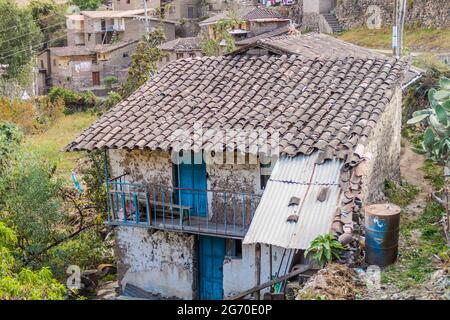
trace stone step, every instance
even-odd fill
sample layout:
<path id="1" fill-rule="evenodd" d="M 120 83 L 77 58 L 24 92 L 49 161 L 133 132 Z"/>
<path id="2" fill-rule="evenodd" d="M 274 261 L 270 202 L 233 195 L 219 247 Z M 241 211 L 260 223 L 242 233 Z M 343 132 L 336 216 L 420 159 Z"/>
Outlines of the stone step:
<path id="1" fill-rule="evenodd" d="M 335 15 L 330 13 L 325 13 L 327 14 L 322 14 L 328 24 L 331 28 L 333 32 L 342 32 L 343 30 L 342 26 L 340 24 Z"/>

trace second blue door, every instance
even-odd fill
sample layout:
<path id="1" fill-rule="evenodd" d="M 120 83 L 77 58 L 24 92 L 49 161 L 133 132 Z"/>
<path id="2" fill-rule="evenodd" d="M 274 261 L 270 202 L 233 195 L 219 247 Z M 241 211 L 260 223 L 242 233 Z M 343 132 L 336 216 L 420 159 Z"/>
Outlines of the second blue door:
<path id="1" fill-rule="evenodd" d="M 199 266 L 199 298 L 203 300 L 212 300 L 223 299 L 223 265 L 225 254 L 225 239 L 221 238 L 205 236 L 199 236 L 199 254 L 198 258 Z"/>

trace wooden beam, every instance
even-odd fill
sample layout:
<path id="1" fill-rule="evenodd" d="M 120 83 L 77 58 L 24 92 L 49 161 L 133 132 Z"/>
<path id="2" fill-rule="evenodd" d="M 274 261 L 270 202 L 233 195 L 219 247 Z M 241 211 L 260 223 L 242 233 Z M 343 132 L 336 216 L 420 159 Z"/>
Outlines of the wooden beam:
<path id="1" fill-rule="evenodd" d="M 243 292 L 233 296 L 224 299 L 227 300 L 237 300 L 242 298 L 256 291 L 260 292 L 259 291 L 265 288 L 273 285 L 279 282 L 289 279 L 306 271 L 310 269 L 312 267 L 309 265 L 301 265 L 299 268 L 283 276 L 278 278 L 256 286 Z"/>
<path id="2" fill-rule="evenodd" d="M 257 243 L 255 246 L 255 268 L 256 286 L 259 286 L 261 281 L 261 247 L 260 243 Z M 256 299 L 259 300 L 260 300 L 260 293 L 258 290 L 256 293 Z"/>

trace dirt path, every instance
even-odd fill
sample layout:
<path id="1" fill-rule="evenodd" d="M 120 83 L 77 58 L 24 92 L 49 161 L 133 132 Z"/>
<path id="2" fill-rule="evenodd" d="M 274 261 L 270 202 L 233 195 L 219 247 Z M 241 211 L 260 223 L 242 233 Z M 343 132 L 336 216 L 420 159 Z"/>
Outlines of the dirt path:
<path id="1" fill-rule="evenodd" d="M 432 187 L 429 182 L 425 178 L 424 172 L 421 169 L 425 161 L 425 157 L 416 153 L 412 150 L 410 142 L 404 140 L 405 144 L 401 151 L 400 165 L 402 181 L 406 181 L 411 184 L 419 188 L 419 192 L 415 198 L 404 210 L 406 214 L 414 216 L 421 213 L 424 208 L 427 201 L 430 197 L 432 191 Z"/>
<path id="2" fill-rule="evenodd" d="M 423 213 L 432 192 L 432 187 L 421 169 L 425 161 L 425 157 L 416 153 L 412 150 L 411 145 L 408 141 L 404 141 L 405 144 L 401 151 L 401 157 L 400 164 L 402 181 L 405 181 L 419 188 L 418 194 L 410 204 L 403 208 L 403 213 L 402 224 L 414 221 Z M 368 293 L 366 299 L 442 299 L 445 286 L 446 277 L 442 270 L 428 274 L 428 280 L 421 283 L 402 289 L 391 283 L 384 284 L 380 289 Z M 411 253 L 416 251 L 420 252 L 423 248 L 421 245 L 421 231 L 418 229 L 413 229 L 407 237 L 401 232 L 399 242 L 399 254 L 402 255 L 392 267 L 402 274 L 406 272 L 411 272 L 411 268 L 416 268 L 421 266 L 426 261 L 421 261 L 418 266 L 414 265 L 411 261 Z M 430 261 L 425 263 L 432 263 Z"/>

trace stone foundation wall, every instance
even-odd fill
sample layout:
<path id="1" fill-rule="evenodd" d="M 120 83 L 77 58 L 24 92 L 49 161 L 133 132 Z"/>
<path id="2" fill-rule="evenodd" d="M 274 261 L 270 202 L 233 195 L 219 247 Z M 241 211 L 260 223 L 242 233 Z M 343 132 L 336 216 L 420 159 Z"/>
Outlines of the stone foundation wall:
<path id="1" fill-rule="evenodd" d="M 130 283 L 153 293 L 169 298 L 173 297 L 183 299 L 195 299 L 195 236 L 180 233 L 160 231 L 154 231 L 142 228 L 132 227 L 117 227 L 115 235 L 116 237 L 116 252 L 118 272 L 118 280 L 123 289 L 126 283 Z"/>
<path id="2" fill-rule="evenodd" d="M 381 201 L 384 199 L 384 183 L 386 179 L 400 182 L 400 160 L 401 120 L 401 113 L 402 95 L 401 90 L 398 90 L 385 110 L 379 119 L 369 138 L 365 151 L 371 153 L 371 158 L 367 162 L 367 168 L 366 173 L 363 177 L 362 193 L 364 205 Z"/>
<path id="3" fill-rule="evenodd" d="M 372 5 L 377 5 L 381 10 L 382 26 L 392 25 L 394 0 L 339 0 L 335 9 L 336 16 L 345 29 L 348 29 L 365 26 L 369 15 L 367 12 L 368 7 Z M 446 0 L 407 0 L 407 15 L 405 21 L 406 25 L 410 26 L 428 28 L 450 28 L 450 1 Z"/>

